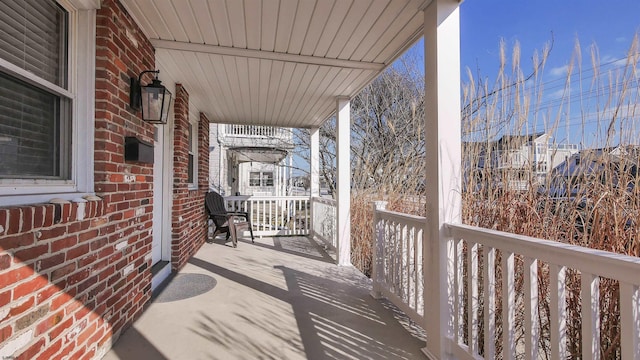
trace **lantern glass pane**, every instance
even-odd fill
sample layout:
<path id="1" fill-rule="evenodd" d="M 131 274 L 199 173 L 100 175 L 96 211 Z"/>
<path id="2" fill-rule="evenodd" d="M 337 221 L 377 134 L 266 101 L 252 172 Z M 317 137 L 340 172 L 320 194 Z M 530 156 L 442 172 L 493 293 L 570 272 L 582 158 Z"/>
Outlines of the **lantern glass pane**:
<path id="1" fill-rule="evenodd" d="M 143 120 L 152 121 L 157 121 L 161 120 L 161 116 L 163 103 L 163 94 L 164 88 L 152 87 L 141 87 L 142 101 L 142 108 Z"/>

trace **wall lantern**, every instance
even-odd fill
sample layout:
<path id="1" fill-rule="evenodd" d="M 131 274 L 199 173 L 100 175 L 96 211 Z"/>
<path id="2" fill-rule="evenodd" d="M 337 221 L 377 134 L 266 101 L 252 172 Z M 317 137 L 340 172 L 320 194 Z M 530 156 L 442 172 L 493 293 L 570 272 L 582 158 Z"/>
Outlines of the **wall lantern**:
<path id="1" fill-rule="evenodd" d="M 141 72 L 137 79 L 131 77 L 130 98 L 130 105 L 132 109 L 137 110 L 142 109 L 142 119 L 147 122 L 157 124 L 167 124 L 169 110 L 172 94 L 166 87 L 162 85 L 158 77 L 159 70 L 148 70 Z M 147 73 L 154 73 L 155 77 L 149 85 L 141 86 L 141 77 Z"/>

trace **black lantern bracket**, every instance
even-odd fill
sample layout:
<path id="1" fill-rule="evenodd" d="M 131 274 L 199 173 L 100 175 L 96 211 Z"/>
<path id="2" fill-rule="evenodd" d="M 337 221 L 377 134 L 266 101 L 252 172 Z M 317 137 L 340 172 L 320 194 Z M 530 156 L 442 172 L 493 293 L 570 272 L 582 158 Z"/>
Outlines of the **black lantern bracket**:
<path id="1" fill-rule="evenodd" d="M 130 77 L 130 106 L 134 111 L 142 110 L 142 119 L 145 121 L 158 124 L 166 124 L 172 95 L 170 91 L 166 88 L 158 78 L 159 70 L 145 70 L 139 74 L 138 78 Z M 152 73 L 156 75 L 149 84 L 143 86 L 141 81 L 143 76 L 148 73 Z"/>

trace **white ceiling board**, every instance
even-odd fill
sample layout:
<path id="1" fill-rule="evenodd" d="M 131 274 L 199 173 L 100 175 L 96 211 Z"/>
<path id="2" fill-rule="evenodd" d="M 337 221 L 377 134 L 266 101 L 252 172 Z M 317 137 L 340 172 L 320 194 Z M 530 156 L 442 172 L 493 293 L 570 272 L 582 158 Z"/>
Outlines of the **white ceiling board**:
<path id="1" fill-rule="evenodd" d="M 227 13 L 226 4 L 226 0 L 210 0 L 210 9 L 214 26 L 216 30 L 216 35 L 219 43 L 210 45 L 217 45 L 230 47 L 233 46 L 233 43 L 231 35 L 231 27 Z"/>
<path id="2" fill-rule="evenodd" d="M 308 30 L 304 39 L 304 43 L 302 45 L 300 53 L 303 55 L 313 55 L 318 43 L 320 37 L 323 33 L 326 26 L 334 4 L 334 0 L 324 0 L 317 3 L 312 16 L 308 25 Z"/>
<path id="3" fill-rule="evenodd" d="M 261 43 L 260 50 L 267 51 L 274 51 L 275 45 L 276 33 L 278 22 L 279 0 L 264 0 L 262 7 L 262 17 L 261 22 L 262 26 L 261 37 Z"/>
<path id="4" fill-rule="evenodd" d="M 262 0 L 244 0 L 245 10 L 246 34 L 247 44 L 247 48 L 254 49 L 261 49 L 262 33 Z"/>
<path id="5" fill-rule="evenodd" d="M 374 0 L 371 4 L 366 13 L 362 17 L 358 25 L 350 35 L 349 39 L 342 50 L 341 54 L 337 57 L 352 59 L 353 57 L 353 53 L 356 48 L 362 41 L 365 36 L 370 33 L 373 25 L 388 5 L 390 0 Z"/>
<path id="6" fill-rule="evenodd" d="M 202 43 L 218 45 L 218 41 L 212 17 L 211 16 L 211 11 L 208 0 L 192 0 L 192 8 L 196 23 L 200 30 L 199 31 L 202 37 Z"/>
<path id="7" fill-rule="evenodd" d="M 332 58 L 338 58 L 344 46 L 349 39 L 348 35 L 352 34 L 357 26 L 360 20 L 370 5 L 371 0 L 355 0 L 348 12 L 345 20 L 339 30 L 336 37 L 333 40 L 325 57 Z"/>
<path id="8" fill-rule="evenodd" d="M 156 57 L 168 79 L 183 84 L 194 104 L 214 122 L 300 127 L 318 126 L 335 111 L 335 98 L 339 96 L 352 97 L 421 35 L 423 16 L 420 8 L 425 0 L 120 0 L 156 48 Z"/>
<path id="9" fill-rule="evenodd" d="M 350 0 L 340 0 L 335 3 L 331 14 L 327 20 L 324 30 L 321 34 L 316 46 L 313 56 L 325 57 L 329 48 L 336 37 L 339 30 L 347 18 L 347 14 L 353 2 Z"/>

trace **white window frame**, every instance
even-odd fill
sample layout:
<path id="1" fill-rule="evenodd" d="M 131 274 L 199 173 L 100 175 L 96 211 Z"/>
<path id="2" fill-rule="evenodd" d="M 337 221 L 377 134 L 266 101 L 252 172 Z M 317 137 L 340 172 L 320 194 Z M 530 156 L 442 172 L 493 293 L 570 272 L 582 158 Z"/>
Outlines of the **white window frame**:
<path id="1" fill-rule="evenodd" d="M 188 154 L 193 156 L 193 165 L 192 174 L 193 182 L 188 183 L 188 190 L 198 190 L 198 126 L 199 115 L 196 115 L 194 111 L 190 111 L 189 122 L 189 127 L 188 131 L 191 135 L 192 142 L 189 145 Z"/>
<path id="2" fill-rule="evenodd" d="M 55 198 L 66 200 L 76 200 L 84 196 L 94 194 L 94 140 L 95 118 L 95 67 L 96 11 L 100 4 L 100 0 L 56 0 L 68 13 L 68 90 L 46 81 L 19 67 L 0 58 L 0 70 L 21 80 L 44 88 L 56 94 L 71 99 L 71 167 L 69 180 L 23 179 L 0 179 L 0 206 L 25 205 L 29 204 L 46 203 Z"/>
<path id="3" fill-rule="evenodd" d="M 249 187 L 258 188 L 256 187 L 264 188 L 269 187 L 273 187 L 275 186 L 275 182 L 274 171 L 270 171 L 264 170 L 266 171 L 259 170 L 261 171 L 250 171 L 249 174 Z M 255 174 L 256 173 L 260 174 L 259 175 L 259 185 L 251 185 L 251 174 Z M 267 179 L 266 174 L 271 174 L 272 185 L 267 185 L 265 184 Z"/>

